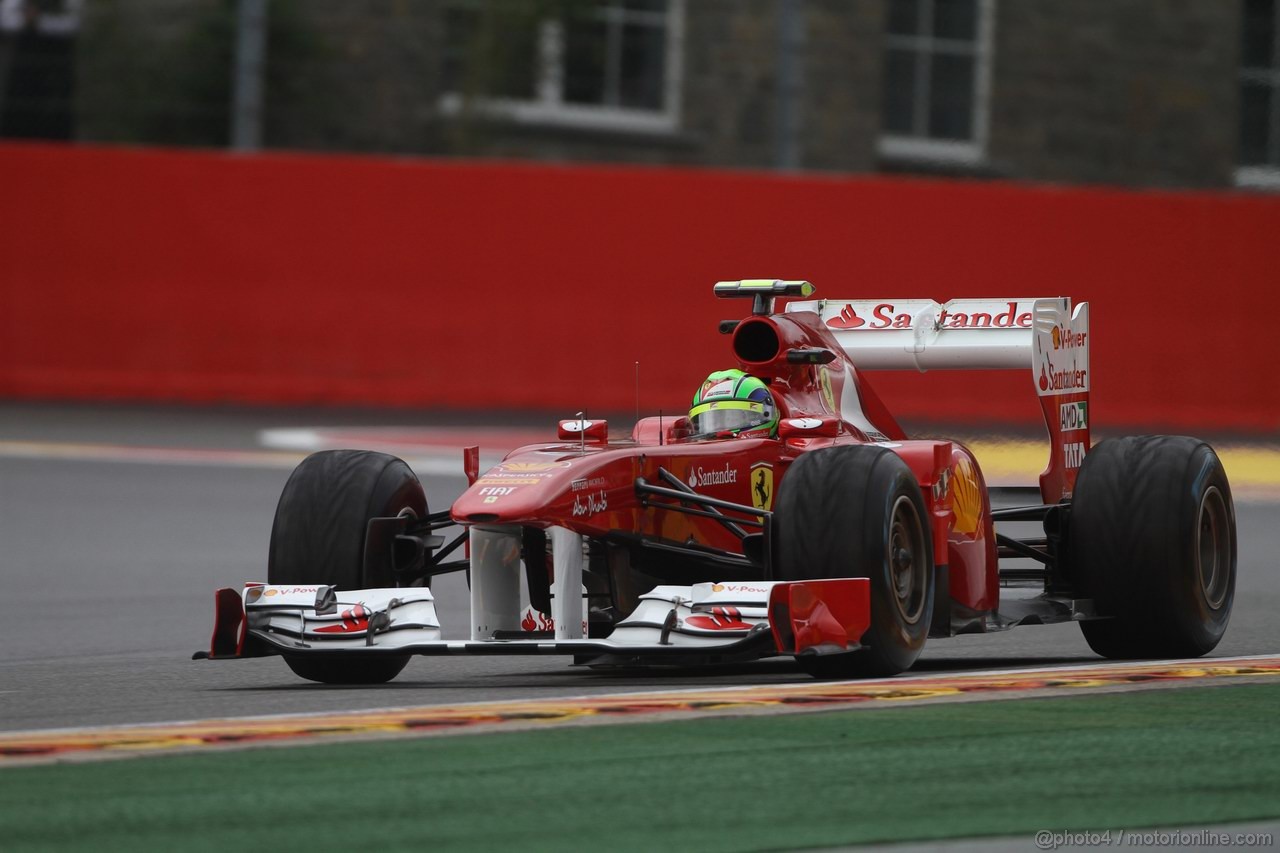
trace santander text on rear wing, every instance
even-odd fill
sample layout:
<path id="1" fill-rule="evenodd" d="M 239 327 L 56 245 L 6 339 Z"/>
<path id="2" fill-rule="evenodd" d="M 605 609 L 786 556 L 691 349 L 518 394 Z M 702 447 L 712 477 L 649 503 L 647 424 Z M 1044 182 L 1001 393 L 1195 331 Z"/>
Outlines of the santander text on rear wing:
<path id="1" fill-rule="evenodd" d="M 1070 297 L 1053 298 L 1014 298 L 958 299 L 943 303 L 919 299 L 793 301 L 786 306 L 786 312 L 814 311 L 858 370 L 1030 369 L 1052 443 L 1048 466 L 1039 481 L 1046 504 L 1071 496 L 1077 471 L 1089 446 L 1089 303 L 1072 304 Z"/>

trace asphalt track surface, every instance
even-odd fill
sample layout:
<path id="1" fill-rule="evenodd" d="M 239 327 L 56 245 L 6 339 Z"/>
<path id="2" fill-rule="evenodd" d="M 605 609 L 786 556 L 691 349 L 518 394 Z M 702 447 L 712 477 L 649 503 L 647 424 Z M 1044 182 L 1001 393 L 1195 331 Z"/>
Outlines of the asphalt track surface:
<path id="1" fill-rule="evenodd" d="M 398 417 L 382 414 L 119 408 L 0 404 L 0 730 L 21 730 L 600 694 L 617 692 L 808 681 L 788 660 L 720 668 L 600 672 L 571 667 L 567 659 L 523 657 L 418 658 L 389 686 L 349 688 L 315 685 L 296 678 L 279 659 L 193 663 L 190 653 L 207 645 L 212 615 L 212 589 L 264 578 L 272 513 L 292 463 L 288 455 L 263 453 L 258 440 L 262 429 L 339 423 L 364 425 L 394 422 Z M 1280 634 L 1272 616 L 1279 608 L 1280 503 L 1238 500 L 1239 579 L 1231 624 L 1215 658 L 1280 652 Z M 931 642 L 913 673 L 1097 663 L 1075 625 L 1029 627 Z M 465 637 L 467 588 L 460 574 L 437 579 L 435 587 L 446 638 Z M 466 484 L 461 476 L 434 473 L 440 466 L 428 464 L 427 489 L 433 508 L 445 508 Z M 89 444 L 173 450 L 111 456 L 84 446 Z M 402 424 L 422 423 L 421 416 L 403 415 Z"/>

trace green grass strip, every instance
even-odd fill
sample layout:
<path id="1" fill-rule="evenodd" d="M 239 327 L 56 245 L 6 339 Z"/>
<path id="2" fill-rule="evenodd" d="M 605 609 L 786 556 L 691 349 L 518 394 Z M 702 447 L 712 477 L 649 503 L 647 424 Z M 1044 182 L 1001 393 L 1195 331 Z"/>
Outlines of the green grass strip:
<path id="1" fill-rule="evenodd" d="M 3 848 L 173 850 L 567 850 L 571 849 L 736 851 L 785 849 L 879 841 L 1031 833 L 1040 829 L 1095 829 L 1246 821 L 1280 816 L 1280 685 L 1241 685 L 1035 700 L 976 702 L 863 711 L 550 729 L 541 731 L 263 749 L 0 770 L 0 837 Z"/>

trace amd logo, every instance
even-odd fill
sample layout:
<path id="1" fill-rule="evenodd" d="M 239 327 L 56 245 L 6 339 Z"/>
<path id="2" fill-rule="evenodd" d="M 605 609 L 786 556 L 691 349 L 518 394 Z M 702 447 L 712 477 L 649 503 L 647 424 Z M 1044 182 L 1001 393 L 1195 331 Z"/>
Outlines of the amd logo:
<path id="1" fill-rule="evenodd" d="M 1065 432 L 1088 429 L 1087 401 L 1072 402 L 1060 405 L 1060 431 Z"/>

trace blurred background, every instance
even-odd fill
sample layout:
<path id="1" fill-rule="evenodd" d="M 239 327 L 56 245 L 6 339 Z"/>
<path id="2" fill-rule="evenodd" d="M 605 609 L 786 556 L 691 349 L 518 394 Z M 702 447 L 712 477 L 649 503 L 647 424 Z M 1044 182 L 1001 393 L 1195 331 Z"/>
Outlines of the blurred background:
<path id="1" fill-rule="evenodd" d="M 499 156 L 543 161 L 643 163 L 835 172 L 917 173 L 1140 187 L 1276 187 L 1280 182 L 1280 101 L 1275 0 L 1075 0 L 1069 4 L 970 0 L 310 0 L 3 0 L 3 136 L 152 145 L 381 153 L 450 157 Z"/>
<path id="2" fill-rule="evenodd" d="M 632 365 L 641 361 L 645 408 L 679 408 L 695 383 L 729 354 L 711 325 L 741 308 L 710 299 L 714 280 L 764 276 L 810 278 L 827 298 L 1071 295 L 1094 303 L 1097 412 L 1119 424 L 1272 435 L 1280 426 L 1277 348 L 1247 330 L 1280 281 L 1280 32 L 1276 0 L 1075 0 L 1069 3 L 998 0 L 75 0 L 0 0 L 0 288 L 0 395 L 7 398 L 360 405 L 498 411 L 633 410 Z M 1039 417 L 1025 378 L 885 376 L 883 393 L 911 423 L 940 420 L 1024 426 Z"/>

